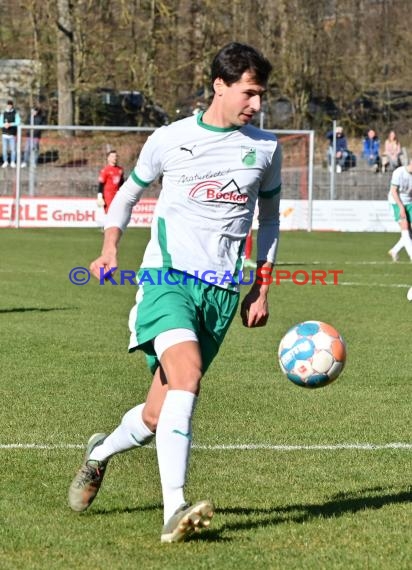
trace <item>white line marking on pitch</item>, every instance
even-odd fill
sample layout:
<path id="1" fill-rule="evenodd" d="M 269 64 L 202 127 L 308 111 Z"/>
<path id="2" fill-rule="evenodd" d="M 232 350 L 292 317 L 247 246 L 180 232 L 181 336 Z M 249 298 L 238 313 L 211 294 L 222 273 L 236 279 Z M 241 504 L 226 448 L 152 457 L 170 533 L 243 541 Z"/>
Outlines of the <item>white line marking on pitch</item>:
<path id="1" fill-rule="evenodd" d="M 372 450 L 395 449 L 412 449 L 412 444 L 404 443 L 374 444 L 358 444 L 334 444 L 304 445 L 283 445 L 261 444 L 249 444 L 227 445 L 212 445 L 192 446 L 196 449 L 213 450 L 262 450 L 285 451 L 316 450 L 349 450 L 353 449 L 358 450 Z"/>
<path id="2" fill-rule="evenodd" d="M 312 261 L 288 261 L 283 261 L 283 263 L 280 259 L 277 263 L 277 266 L 283 266 L 294 265 L 296 266 L 303 265 L 307 266 L 312 265 L 338 265 L 342 263 L 345 265 L 394 265 L 394 262 L 389 259 L 388 260 L 370 261 L 363 260 L 359 261 L 346 261 L 337 263 L 336 261 L 320 261 L 316 260 Z M 405 260 L 397 262 L 396 265 L 407 265 L 411 263 Z"/>
<path id="3" fill-rule="evenodd" d="M 370 288 L 377 287 L 398 288 L 407 288 L 411 287 L 411 284 L 402 284 L 390 283 L 386 284 L 382 283 L 369 283 L 349 282 L 339 282 L 338 285 L 341 286 L 341 285 L 346 286 L 357 286 L 372 287 Z M 331 285 L 334 283 L 327 283 Z"/>
<path id="4" fill-rule="evenodd" d="M 48 271 L 45 269 L 40 269 L 36 268 L 30 269 L 10 269 L 0 268 L 0 273 L 11 273 L 15 274 L 24 273 L 24 274 L 29 273 L 29 274 L 36 273 L 45 273 Z"/>
<path id="5" fill-rule="evenodd" d="M 412 443 L 404 443 L 397 442 L 384 444 L 362 443 L 325 444 L 303 445 L 245 444 L 222 444 L 210 445 L 194 444 L 192 449 L 213 451 L 224 450 L 228 451 L 233 450 L 260 450 L 283 451 L 305 451 L 364 450 L 386 450 L 391 449 L 412 450 Z M 12 443 L 10 444 L 0 444 L 0 449 L 43 450 L 80 449 L 84 449 L 85 445 L 75 444 L 46 444 Z M 151 445 L 146 447 L 152 448 L 155 446 Z"/>
<path id="6" fill-rule="evenodd" d="M 396 288 L 410 288 L 412 285 L 412 283 L 408 284 L 388 283 L 387 284 L 383 283 L 349 282 L 341 282 L 339 279 L 336 286 L 351 286 L 368 287 L 373 288 L 373 287 Z M 290 284 L 297 285 L 297 282 L 291 279 L 282 279 L 278 286 L 285 284 Z M 332 281 L 325 281 L 325 285 L 335 285 Z M 306 286 L 311 286 L 311 282 L 307 282 Z M 316 286 L 320 285 L 317 281 Z M 274 282 L 276 282 L 276 278 L 274 278 Z M 297 281 L 303 281 L 302 279 Z"/>

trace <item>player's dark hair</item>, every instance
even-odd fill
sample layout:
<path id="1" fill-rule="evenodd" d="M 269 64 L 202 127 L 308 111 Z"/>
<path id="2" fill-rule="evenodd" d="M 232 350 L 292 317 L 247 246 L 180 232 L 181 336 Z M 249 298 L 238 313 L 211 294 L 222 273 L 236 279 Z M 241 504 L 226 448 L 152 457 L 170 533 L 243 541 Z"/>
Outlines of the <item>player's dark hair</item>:
<path id="1" fill-rule="evenodd" d="M 107 158 L 110 154 L 114 153 L 117 153 L 117 150 L 113 149 L 112 149 L 108 151 L 106 155 Z"/>
<path id="2" fill-rule="evenodd" d="M 217 78 L 222 79 L 226 85 L 230 85 L 240 80 L 244 72 L 249 71 L 257 83 L 263 86 L 267 84 L 269 75 L 272 69 L 272 65 L 266 57 L 250 45 L 233 42 L 224 46 L 216 55 L 213 60 L 211 68 L 211 75 L 212 85 Z"/>

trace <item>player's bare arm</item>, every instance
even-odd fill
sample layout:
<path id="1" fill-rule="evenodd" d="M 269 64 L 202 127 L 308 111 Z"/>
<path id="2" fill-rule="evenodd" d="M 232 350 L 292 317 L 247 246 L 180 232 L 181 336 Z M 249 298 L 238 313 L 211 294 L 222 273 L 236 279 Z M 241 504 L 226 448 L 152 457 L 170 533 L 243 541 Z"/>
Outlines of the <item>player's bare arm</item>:
<path id="1" fill-rule="evenodd" d="M 130 220 L 132 209 L 139 199 L 145 188 L 139 186 L 129 177 L 116 194 L 111 204 L 106 223 L 103 246 L 101 254 L 98 258 L 91 263 L 90 268 L 91 273 L 99 280 L 101 277 L 101 267 L 106 273 L 116 267 L 118 267 L 117 260 L 118 245 L 122 235 Z"/>
<path id="2" fill-rule="evenodd" d="M 404 205 L 399 196 L 399 190 L 398 186 L 392 185 L 390 189 L 391 191 L 392 196 L 396 203 L 399 207 L 401 212 L 405 212 L 405 210 Z"/>
<path id="3" fill-rule="evenodd" d="M 272 281 L 271 276 L 273 264 L 269 262 L 258 262 L 257 276 L 255 281 L 250 290 L 244 298 L 241 304 L 241 308 L 240 313 L 243 325 L 250 328 L 265 326 L 269 317 L 268 297 L 270 282 Z"/>
<path id="4" fill-rule="evenodd" d="M 106 273 L 117 266 L 117 258 L 118 246 L 122 233 L 121 229 L 116 227 L 111 227 L 105 230 L 104 241 L 101 255 L 90 264 L 90 270 L 93 276 L 100 280 L 101 276 L 101 268 L 103 268 L 104 273 Z"/>
<path id="5" fill-rule="evenodd" d="M 265 326 L 269 316 L 268 302 L 267 298 L 272 278 L 271 276 L 276 258 L 279 232 L 279 215 L 280 191 L 274 195 L 259 198 L 259 214 L 258 219 L 259 225 L 257 237 L 257 258 L 258 256 L 256 279 L 250 290 L 244 299 L 241 305 L 241 316 L 244 327 L 254 327 Z"/>

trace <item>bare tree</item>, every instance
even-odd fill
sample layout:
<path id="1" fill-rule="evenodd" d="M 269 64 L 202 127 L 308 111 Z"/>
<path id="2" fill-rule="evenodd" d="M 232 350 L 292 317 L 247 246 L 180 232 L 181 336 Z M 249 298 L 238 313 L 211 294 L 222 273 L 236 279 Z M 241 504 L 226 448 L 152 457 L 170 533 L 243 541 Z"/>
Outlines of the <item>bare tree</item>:
<path id="1" fill-rule="evenodd" d="M 359 131 L 365 123 L 350 111 L 353 102 L 373 92 L 383 111 L 377 121 L 406 120 L 404 111 L 397 116 L 395 107 L 390 105 L 397 93 L 407 93 L 412 75 L 409 63 L 412 40 L 410 32 L 410 0 L 229 0 L 224 3 L 208 0 L 34 0 L 21 1 L 2 0 L 2 19 L 0 25 L 0 58 L 8 59 L 34 57 L 42 62 L 41 83 L 47 94 L 59 90 L 58 120 L 61 125 L 84 120 L 74 109 L 74 102 L 82 95 L 92 94 L 102 87 L 120 90 L 138 90 L 166 108 L 173 117 L 177 102 L 201 92 L 209 92 L 209 64 L 217 48 L 232 40 L 251 43 L 264 52 L 274 65 L 269 96 L 287 99 L 293 110 L 293 117 L 288 126 L 301 127 L 313 124 L 313 99 L 333 100 L 340 109 L 347 126 Z M 321 124 L 323 117 L 316 117 L 316 124 Z"/>

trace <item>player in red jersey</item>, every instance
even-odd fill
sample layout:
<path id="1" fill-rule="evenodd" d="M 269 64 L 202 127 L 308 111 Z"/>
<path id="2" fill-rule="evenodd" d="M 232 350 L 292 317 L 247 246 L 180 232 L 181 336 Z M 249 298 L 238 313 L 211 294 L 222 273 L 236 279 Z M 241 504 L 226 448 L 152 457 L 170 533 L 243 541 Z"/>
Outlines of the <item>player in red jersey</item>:
<path id="1" fill-rule="evenodd" d="M 107 155 L 107 165 L 99 172 L 99 184 L 97 200 L 99 206 L 103 206 L 106 214 L 112 201 L 115 195 L 124 181 L 124 172 L 122 167 L 118 166 L 118 155 L 116 150 L 110 150 Z"/>

